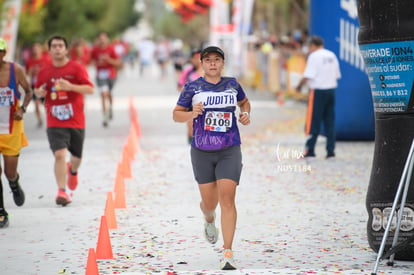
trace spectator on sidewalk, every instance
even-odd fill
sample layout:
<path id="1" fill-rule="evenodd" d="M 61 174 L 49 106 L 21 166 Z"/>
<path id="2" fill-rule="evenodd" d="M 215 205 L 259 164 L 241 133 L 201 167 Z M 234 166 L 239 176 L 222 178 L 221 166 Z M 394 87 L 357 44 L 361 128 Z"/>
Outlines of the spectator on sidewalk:
<path id="1" fill-rule="evenodd" d="M 66 192 L 66 184 L 70 190 L 75 190 L 78 184 L 78 170 L 81 163 L 85 131 L 84 95 L 93 93 L 94 89 L 93 85 L 89 78 L 88 73 L 83 65 L 68 58 L 68 43 L 66 38 L 57 35 L 51 37 L 48 41 L 48 45 L 52 60 L 52 64 L 42 68 L 39 72 L 35 88 L 36 95 L 45 98 L 45 105 L 47 113 L 47 135 L 50 147 L 54 156 L 54 169 L 55 177 L 58 187 L 58 192 L 55 200 L 57 205 L 67 206 L 72 200 Z M 70 161 L 66 162 L 68 150 L 70 153 Z"/>
<path id="2" fill-rule="evenodd" d="M 7 45 L 5 40 L 0 39 L 0 85 L 1 89 L 0 98 L 0 152 L 3 156 L 4 166 L 4 172 L 12 192 L 14 201 L 17 206 L 22 206 L 25 201 L 25 195 L 20 185 L 19 178 L 19 174 L 17 170 L 19 157 L 21 148 L 27 146 L 28 142 L 24 130 L 23 116 L 32 98 L 32 90 L 22 67 L 15 63 L 5 61 L 4 58 L 7 52 Z M 0 164 L 0 229 L 9 226 L 9 217 L 4 205 L 3 188 L 1 180 L 2 169 Z M 22 100 L 18 87 L 21 86 L 26 94 Z"/>
<path id="3" fill-rule="evenodd" d="M 180 94 L 177 104 L 173 111 L 173 119 L 177 122 L 193 121 L 193 138 L 191 146 L 191 157 L 194 175 L 198 185 L 201 197 L 200 207 L 205 219 L 204 230 L 207 241 L 214 244 L 218 239 L 218 230 L 215 225 L 215 210 L 219 202 L 221 210 L 221 222 L 224 252 L 219 264 L 222 270 L 237 269 L 233 257 L 232 246 L 236 228 L 237 212 L 235 204 L 236 188 L 239 183 L 242 167 L 241 141 L 237 121 L 246 126 L 250 123 L 250 104 L 243 89 L 234 77 L 222 77 L 222 72 L 224 65 L 224 53 L 219 47 L 211 46 L 202 50 L 200 57 L 201 64 L 204 72 L 204 76 L 187 83 Z M 240 113 L 237 118 L 236 114 L 237 105 L 240 109 Z"/>
<path id="4" fill-rule="evenodd" d="M 308 111 L 305 130 L 309 137 L 307 141 L 304 156 L 307 157 L 315 157 L 315 147 L 322 123 L 323 122 L 325 132 L 327 140 L 326 147 L 327 154 L 326 158 L 335 157 L 335 91 L 337 87 L 337 82 L 341 77 L 339 62 L 335 54 L 331 51 L 324 48 L 324 43 L 321 37 L 317 36 L 313 36 L 310 40 L 309 55 L 303 77 L 296 88 L 299 92 L 304 84 L 308 83 L 310 90 L 308 105 Z"/>

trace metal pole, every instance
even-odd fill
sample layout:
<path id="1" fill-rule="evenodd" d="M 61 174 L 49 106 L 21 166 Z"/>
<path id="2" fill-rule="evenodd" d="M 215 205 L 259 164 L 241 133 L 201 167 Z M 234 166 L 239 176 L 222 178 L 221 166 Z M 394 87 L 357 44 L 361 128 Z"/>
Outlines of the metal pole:
<path id="1" fill-rule="evenodd" d="M 393 216 L 401 194 L 401 191 L 403 187 L 406 182 L 405 180 L 406 178 L 409 165 L 412 161 L 412 159 L 414 148 L 414 139 L 413 139 L 407 159 L 405 163 L 403 171 L 396 194 L 394 200 L 391 212 L 390 213 L 385 231 L 383 237 L 380 248 L 378 252 L 377 258 L 375 263 L 373 272 L 370 274 L 375 275 L 377 275 L 376 274 L 381 257 L 383 253 L 388 235 L 392 222 Z"/>
<path id="2" fill-rule="evenodd" d="M 411 158 L 410 162 L 407 176 L 406 176 L 404 192 L 403 193 L 401 201 L 400 208 L 397 221 L 397 225 L 393 241 L 391 248 L 396 246 L 397 244 L 399 232 L 403 213 L 410 184 L 414 164 L 414 160 L 412 159 Z M 392 254 L 388 263 L 389 265 L 393 265 L 395 254 Z"/>

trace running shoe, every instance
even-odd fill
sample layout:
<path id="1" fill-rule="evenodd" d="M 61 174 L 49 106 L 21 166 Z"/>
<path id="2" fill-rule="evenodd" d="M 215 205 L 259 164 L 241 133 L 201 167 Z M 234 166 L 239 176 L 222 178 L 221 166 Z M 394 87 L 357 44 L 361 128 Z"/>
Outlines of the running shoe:
<path id="1" fill-rule="evenodd" d="M 4 209 L 0 211 L 0 228 L 4 228 L 8 227 L 9 223 L 8 214 Z"/>
<path id="2" fill-rule="evenodd" d="M 316 157 L 315 153 L 312 151 L 307 150 L 304 155 L 305 158 L 314 157 Z"/>
<path id="3" fill-rule="evenodd" d="M 76 174 L 72 174 L 71 169 L 72 166 L 70 161 L 69 163 L 68 161 L 67 165 L 68 169 L 67 174 L 68 174 L 67 179 L 67 183 L 68 187 L 70 190 L 74 190 L 76 189 L 78 184 L 78 180 L 77 173 Z"/>
<path id="4" fill-rule="evenodd" d="M 106 111 L 103 116 L 103 125 L 105 128 L 108 127 L 109 120 L 110 120 L 109 116 L 109 114 L 110 116 L 109 111 Z"/>
<path id="5" fill-rule="evenodd" d="M 71 203 L 71 200 L 68 194 L 64 191 L 59 189 L 56 198 L 56 204 L 59 205 L 65 206 L 70 203 Z"/>
<path id="6" fill-rule="evenodd" d="M 334 158 L 335 157 L 335 153 L 331 152 L 329 152 L 328 154 L 327 152 L 326 159 L 330 158 Z"/>
<path id="7" fill-rule="evenodd" d="M 213 221 L 210 223 L 205 221 L 204 226 L 204 230 L 205 236 L 208 242 L 212 244 L 214 244 L 216 243 L 218 239 L 218 235 L 219 231 L 217 227 L 215 225 L 215 220 L 216 216 L 214 212 L 213 217 Z"/>
<path id="8" fill-rule="evenodd" d="M 233 258 L 233 254 L 232 250 L 228 249 L 225 249 L 223 252 L 223 257 L 220 262 L 220 269 L 223 270 L 233 270 L 237 269 Z"/>
<path id="9" fill-rule="evenodd" d="M 20 186 L 19 181 L 19 174 L 18 177 L 14 182 L 10 182 L 9 180 L 9 185 L 13 194 L 13 198 L 15 203 L 17 206 L 21 206 L 24 204 L 25 200 L 25 195 L 23 191 Z"/>

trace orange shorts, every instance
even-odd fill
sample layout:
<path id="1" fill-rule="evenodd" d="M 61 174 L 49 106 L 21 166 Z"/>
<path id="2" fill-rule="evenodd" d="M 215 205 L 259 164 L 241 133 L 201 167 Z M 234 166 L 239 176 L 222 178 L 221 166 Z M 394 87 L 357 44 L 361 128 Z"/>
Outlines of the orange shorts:
<path id="1" fill-rule="evenodd" d="M 26 146 L 28 145 L 28 141 L 26 136 L 24 132 L 24 124 L 23 120 L 18 121 L 14 120 L 13 129 L 11 134 L 0 134 L 0 154 L 2 154 L 6 156 L 15 156 L 19 155 L 21 148 Z"/>

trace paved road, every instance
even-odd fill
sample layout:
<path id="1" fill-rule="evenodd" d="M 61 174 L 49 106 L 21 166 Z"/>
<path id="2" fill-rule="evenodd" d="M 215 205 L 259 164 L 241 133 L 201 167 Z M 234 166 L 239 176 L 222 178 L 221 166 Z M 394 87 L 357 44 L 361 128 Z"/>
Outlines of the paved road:
<path id="1" fill-rule="evenodd" d="M 56 186 L 53 175 L 53 159 L 48 147 L 44 129 L 37 129 L 32 105 L 26 117 L 26 129 L 31 145 L 22 151 L 20 163 L 21 181 L 27 197 L 25 205 L 19 208 L 14 205 L 10 194 L 5 194 L 5 203 L 10 216 L 10 227 L 0 231 L 0 274 L 13 275 L 85 274 L 89 248 L 96 248 L 101 218 L 104 212 L 108 192 L 113 191 L 118 165 L 131 128 L 129 109 L 130 97 L 137 110 L 142 133 L 139 143 L 141 148 L 132 164 L 132 179 L 126 179 L 126 209 L 115 209 L 118 228 L 109 230 L 114 260 L 96 260 L 101 274 L 167 274 L 172 271 L 181 274 L 370 274 L 377 255 L 367 246 L 365 196 L 370 173 L 373 150 L 373 142 L 338 142 L 337 147 L 337 159 L 324 160 L 324 139 L 320 140 L 316 152 L 319 156 L 310 163 L 296 157 L 302 152 L 305 139 L 303 132 L 305 104 L 296 102 L 286 102 L 280 107 L 273 95 L 248 90 L 252 104 L 252 125 L 242 127 L 244 169 L 237 196 L 238 222 L 234 245 L 235 257 L 240 270 L 228 272 L 217 271 L 221 239 L 214 245 L 207 244 L 202 235 L 202 219 L 198 208 L 199 194 L 192 176 L 184 124 L 173 123 L 171 113 L 177 98 L 173 77 L 161 81 L 155 68 L 142 77 L 137 77 L 137 72 L 128 70 L 121 75 L 115 90 L 115 117 L 108 129 L 101 126 L 100 103 L 98 93 L 87 97 L 87 127 L 84 159 L 79 173 L 80 181 L 78 189 L 72 193 L 73 203 L 63 208 L 55 205 Z M 413 274 L 414 262 L 397 262 L 393 268 L 381 264 L 378 274 Z"/>

